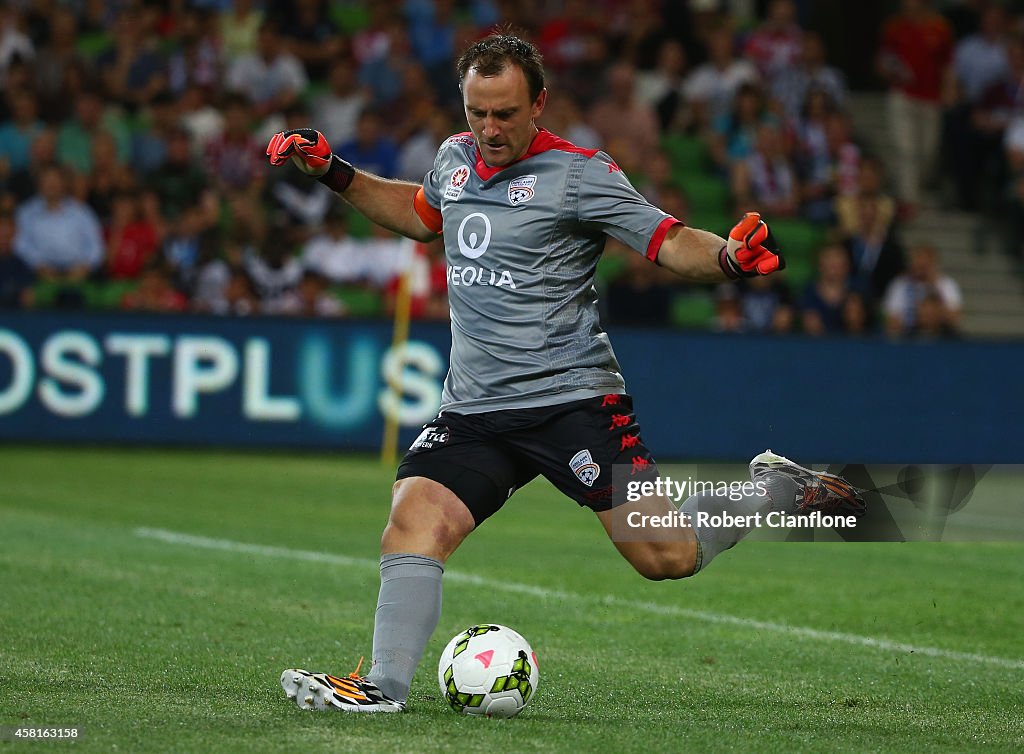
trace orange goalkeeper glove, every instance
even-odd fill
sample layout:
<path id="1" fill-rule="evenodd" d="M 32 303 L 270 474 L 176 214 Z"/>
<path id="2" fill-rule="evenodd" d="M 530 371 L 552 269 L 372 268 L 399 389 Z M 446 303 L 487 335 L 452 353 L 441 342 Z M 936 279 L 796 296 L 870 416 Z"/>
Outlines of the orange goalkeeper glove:
<path id="1" fill-rule="evenodd" d="M 301 128 L 277 133 L 270 140 L 266 152 L 271 164 L 276 166 L 284 163 L 289 158 L 304 173 L 316 178 L 333 190 L 340 193 L 347 189 L 355 174 L 355 170 L 353 166 L 333 153 L 324 135 L 315 129 Z"/>
<path id="2" fill-rule="evenodd" d="M 731 230 L 726 244 L 722 248 L 719 254 L 719 264 L 727 276 L 732 279 L 765 275 L 785 268 L 785 261 L 769 228 L 757 212 L 748 212 Z"/>

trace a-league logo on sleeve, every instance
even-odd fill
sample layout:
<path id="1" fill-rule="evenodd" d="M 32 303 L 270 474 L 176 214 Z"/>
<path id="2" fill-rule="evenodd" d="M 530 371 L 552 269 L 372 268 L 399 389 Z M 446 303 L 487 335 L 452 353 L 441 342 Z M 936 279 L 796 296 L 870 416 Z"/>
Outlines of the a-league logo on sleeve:
<path id="1" fill-rule="evenodd" d="M 508 193 L 509 202 L 513 207 L 526 202 L 533 198 L 534 194 L 534 187 L 537 181 L 537 175 L 526 175 L 511 180 L 509 184 Z"/>
<path id="2" fill-rule="evenodd" d="M 462 166 L 453 171 L 450 181 L 445 190 L 444 194 L 444 198 L 454 201 L 459 199 L 467 184 L 469 177 L 469 167 Z"/>

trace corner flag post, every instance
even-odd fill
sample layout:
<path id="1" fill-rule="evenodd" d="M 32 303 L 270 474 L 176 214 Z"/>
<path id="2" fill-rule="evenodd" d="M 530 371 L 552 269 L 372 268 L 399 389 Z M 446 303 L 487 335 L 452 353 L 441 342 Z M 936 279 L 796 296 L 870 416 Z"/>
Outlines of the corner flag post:
<path id="1" fill-rule="evenodd" d="M 393 336 L 391 350 L 396 353 L 402 350 L 408 340 L 411 315 L 411 283 L 412 267 L 415 260 L 415 245 L 410 240 L 407 245 L 406 259 L 399 280 L 395 303 Z M 381 451 L 381 461 L 383 465 L 393 467 L 397 461 L 397 457 L 400 423 L 400 408 L 403 391 L 402 376 L 405 369 L 398 369 L 393 379 L 387 376 L 390 388 L 396 397 L 394 405 L 390 410 L 385 406 L 384 413 L 385 423 Z"/>

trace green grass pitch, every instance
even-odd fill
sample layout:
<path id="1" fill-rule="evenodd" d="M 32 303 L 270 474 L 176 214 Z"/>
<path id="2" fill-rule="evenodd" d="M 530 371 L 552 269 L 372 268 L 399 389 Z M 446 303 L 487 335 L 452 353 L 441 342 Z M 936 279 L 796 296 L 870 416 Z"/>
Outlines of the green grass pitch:
<path id="1" fill-rule="evenodd" d="M 245 752 L 309 751 L 402 752 L 1021 751 L 1024 741 L 1024 545 L 1015 543 L 847 544 L 744 542 L 692 581 L 649 583 L 634 574 L 606 539 L 595 517 L 559 496 L 545 481 L 531 484 L 479 530 L 449 562 L 443 615 L 413 686 L 409 714 L 366 717 L 302 712 L 284 698 L 277 679 L 286 666 L 346 674 L 370 651 L 379 535 L 387 515 L 391 473 L 369 457 L 107 449 L 0 448 L 0 725 L 82 726 L 78 743 L 0 743 L 0 751 Z M 449 637 L 481 620 L 505 623 L 524 633 L 538 652 L 539 692 L 521 717 L 504 721 L 459 717 L 446 707 L 437 689 L 435 663 Z"/>

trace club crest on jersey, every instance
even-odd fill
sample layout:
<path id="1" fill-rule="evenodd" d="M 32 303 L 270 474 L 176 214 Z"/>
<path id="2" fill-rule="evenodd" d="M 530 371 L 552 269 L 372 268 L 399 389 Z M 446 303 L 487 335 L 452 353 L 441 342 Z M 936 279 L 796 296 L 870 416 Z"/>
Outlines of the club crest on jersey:
<path id="1" fill-rule="evenodd" d="M 511 205 L 514 206 L 527 202 L 535 196 L 534 187 L 537 181 L 537 175 L 526 175 L 511 180 L 509 184 L 508 193 L 508 197 Z"/>
<path id="2" fill-rule="evenodd" d="M 455 201 L 459 199 L 467 184 L 469 177 L 469 168 L 464 165 L 454 170 L 451 175 L 449 183 L 445 190 L 444 198 Z"/>
<path id="3" fill-rule="evenodd" d="M 594 483 L 600 474 L 600 467 L 594 462 L 589 449 L 583 449 L 576 453 L 570 461 L 569 466 L 575 475 L 588 487 L 592 487 Z"/>

